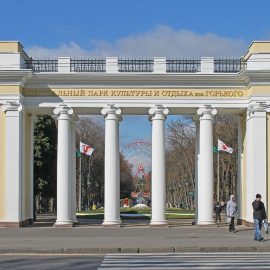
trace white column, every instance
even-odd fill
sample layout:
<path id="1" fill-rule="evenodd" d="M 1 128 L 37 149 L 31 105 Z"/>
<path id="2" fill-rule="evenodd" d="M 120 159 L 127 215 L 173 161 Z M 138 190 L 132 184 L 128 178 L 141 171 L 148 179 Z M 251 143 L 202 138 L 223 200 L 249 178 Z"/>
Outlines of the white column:
<path id="1" fill-rule="evenodd" d="M 60 104 L 54 111 L 55 114 L 59 115 L 58 120 L 58 136 L 57 159 L 57 218 L 55 226 L 64 227 L 68 227 L 73 225 L 73 222 L 71 214 L 71 208 L 72 202 L 71 194 L 70 171 L 71 159 L 70 155 L 71 135 L 71 129 L 70 118 L 73 112 L 73 110 L 64 104 Z"/>
<path id="2" fill-rule="evenodd" d="M 77 202 L 76 189 L 76 184 L 77 180 L 76 175 L 76 121 L 78 121 L 78 117 L 74 115 L 71 119 L 71 123 L 70 121 L 71 127 L 71 138 L 70 153 L 71 161 L 70 168 L 71 172 L 70 173 L 71 193 L 71 216 L 74 223 L 78 223 L 78 221 L 76 217 Z"/>
<path id="3" fill-rule="evenodd" d="M 197 112 L 200 116 L 200 129 L 199 148 L 198 179 L 198 213 L 197 224 L 200 225 L 212 224 L 213 222 L 213 165 L 213 117 L 217 112 L 213 107 L 206 105 L 198 109 Z"/>
<path id="4" fill-rule="evenodd" d="M 166 119 L 167 114 L 169 113 L 168 109 L 161 105 L 157 105 L 149 109 L 150 118 L 149 118 L 152 122 L 152 187 L 151 196 L 152 214 L 150 226 L 167 226 L 167 222 L 165 214 L 166 193 L 165 170 L 165 134 L 164 123 Z"/>
<path id="5" fill-rule="evenodd" d="M 104 217 L 103 226 L 120 226 L 121 223 L 120 218 L 120 206 L 119 202 L 120 198 L 119 196 L 120 192 L 120 172 L 119 149 L 119 118 L 121 118 L 121 110 L 113 105 L 109 105 L 108 107 L 102 109 L 101 112 L 104 116 L 105 120 L 105 172 L 104 195 Z"/>
<path id="6" fill-rule="evenodd" d="M 23 179 L 22 170 L 22 142 L 23 144 L 22 106 L 21 104 L 13 101 L 7 101 L 1 108 L 2 111 L 5 112 L 6 118 L 6 130 L 5 137 L 6 141 L 5 150 L 5 213 L 5 222 L 9 223 L 8 226 L 21 226 L 22 218 L 22 183 Z"/>
<path id="7" fill-rule="evenodd" d="M 198 166 L 199 160 L 199 147 L 200 145 L 199 141 L 200 131 L 200 125 L 199 118 L 200 117 L 196 116 L 192 119 L 194 119 L 196 128 L 195 148 L 195 220 L 197 223 L 198 217 L 198 172 L 199 164 Z"/>
<path id="8" fill-rule="evenodd" d="M 246 130 L 247 141 L 246 146 L 247 161 L 246 168 L 246 217 L 248 222 L 253 222 L 253 218 L 252 214 L 253 212 L 251 204 L 255 199 L 255 195 L 258 193 L 262 195 L 262 199 L 265 204 L 267 210 L 267 204 L 266 206 L 267 198 L 267 142 L 267 117 L 266 112 L 267 108 L 266 104 L 260 103 L 262 104 L 255 104 L 248 107 L 247 115 Z"/>

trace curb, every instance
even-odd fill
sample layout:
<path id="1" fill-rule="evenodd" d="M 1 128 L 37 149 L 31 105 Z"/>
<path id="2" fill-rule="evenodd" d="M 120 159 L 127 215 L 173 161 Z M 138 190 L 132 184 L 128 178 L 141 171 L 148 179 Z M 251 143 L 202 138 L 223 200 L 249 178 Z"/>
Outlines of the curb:
<path id="1" fill-rule="evenodd" d="M 101 248 L 78 248 L 64 249 L 66 248 L 58 249 L 37 249 L 33 248 L 9 249 L 10 248 L 4 249 L 0 249 L 0 255 L 15 254 L 28 255 L 32 254 L 33 255 L 45 254 L 60 255 L 69 255 L 67 254 L 77 255 L 105 254 L 111 253 L 112 254 L 138 253 L 184 253 L 197 252 L 201 253 L 216 252 L 270 252 L 270 246 L 264 247 L 266 246 L 237 247 L 211 247 L 163 247 L 155 248 L 151 247 L 147 248 L 146 247 L 134 248 L 105 248 L 107 247 Z"/>

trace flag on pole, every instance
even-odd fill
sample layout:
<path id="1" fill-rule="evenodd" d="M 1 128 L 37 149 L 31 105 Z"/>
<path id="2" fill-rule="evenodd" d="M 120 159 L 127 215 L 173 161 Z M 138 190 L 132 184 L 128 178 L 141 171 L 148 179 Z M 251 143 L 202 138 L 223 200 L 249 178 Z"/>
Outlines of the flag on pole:
<path id="1" fill-rule="evenodd" d="M 225 143 L 218 139 L 218 151 L 223 151 L 227 152 L 231 154 L 233 153 L 233 148 L 230 147 L 225 144 Z"/>
<path id="2" fill-rule="evenodd" d="M 80 158 L 81 156 L 81 152 L 80 151 L 76 149 L 76 156 Z"/>
<path id="3" fill-rule="evenodd" d="M 94 150 L 95 149 L 90 146 L 81 142 L 80 143 L 80 152 L 85 154 L 89 156 L 91 156 Z"/>

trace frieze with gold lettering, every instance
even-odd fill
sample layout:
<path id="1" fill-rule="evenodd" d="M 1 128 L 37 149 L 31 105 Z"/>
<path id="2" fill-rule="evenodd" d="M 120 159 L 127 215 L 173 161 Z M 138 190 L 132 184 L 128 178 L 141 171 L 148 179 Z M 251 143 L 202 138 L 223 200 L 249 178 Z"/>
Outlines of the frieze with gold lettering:
<path id="1" fill-rule="evenodd" d="M 200 97 L 215 98 L 219 97 L 222 98 L 239 98 L 248 96 L 248 90 L 235 90 L 203 89 L 51 89 L 47 88 L 45 89 L 23 88 L 23 95 L 26 97 L 47 97 L 51 96 L 68 97 L 83 97 L 104 98 L 108 98 L 112 97 L 117 98 L 167 98 L 196 98 Z"/>

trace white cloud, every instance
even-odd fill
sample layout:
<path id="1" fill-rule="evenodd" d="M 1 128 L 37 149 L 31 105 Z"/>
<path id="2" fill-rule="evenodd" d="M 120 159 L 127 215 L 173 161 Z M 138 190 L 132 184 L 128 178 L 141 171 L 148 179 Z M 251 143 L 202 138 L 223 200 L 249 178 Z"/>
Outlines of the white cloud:
<path id="1" fill-rule="evenodd" d="M 213 33 L 200 34 L 187 30 L 175 30 L 167 26 L 158 26 L 150 31 L 142 33 L 130 35 L 112 42 L 108 42 L 103 40 L 91 40 L 90 44 L 92 49 L 88 50 L 81 48 L 77 43 L 73 42 L 66 44 L 62 44 L 60 47 L 51 49 L 38 46 L 34 46 L 27 49 L 28 54 L 35 58 L 51 58 L 59 56 L 82 57 L 82 58 L 93 57 L 118 56 L 119 57 L 149 57 L 160 56 L 186 58 L 196 58 L 204 56 L 223 57 L 239 57 L 244 54 L 248 46 L 243 40 L 239 39 L 225 38 Z"/>

